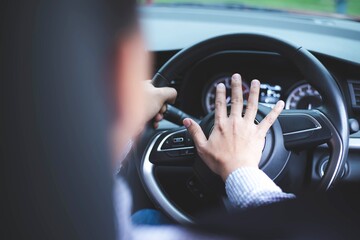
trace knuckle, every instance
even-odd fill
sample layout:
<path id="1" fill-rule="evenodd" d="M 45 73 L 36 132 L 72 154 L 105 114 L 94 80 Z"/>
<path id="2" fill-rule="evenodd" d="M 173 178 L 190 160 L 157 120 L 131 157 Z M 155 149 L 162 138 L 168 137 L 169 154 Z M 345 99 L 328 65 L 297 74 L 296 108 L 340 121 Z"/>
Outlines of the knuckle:
<path id="1" fill-rule="evenodd" d="M 259 139 L 265 138 L 267 131 L 268 131 L 266 127 L 266 129 L 264 128 L 262 129 L 258 129 L 258 131 L 256 131 L 255 137 L 257 137 Z"/>
<path id="2" fill-rule="evenodd" d="M 250 92 L 251 95 L 257 95 L 258 91 L 258 88 L 256 87 L 251 87 Z"/>
<path id="3" fill-rule="evenodd" d="M 170 88 L 170 93 L 171 91 L 172 95 L 177 96 L 177 94 L 178 94 L 176 89 L 174 88 Z"/>
<path id="4" fill-rule="evenodd" d="M 194 127 L 192 131 L 192 133 L 193 137 L 197 139 L 198 138 L 200 133 L 198 128 L 196 128 Z"/>
<path id="5" fill-rule="evenodd" d="M 206 147 L 205 143 L 201 142 L 200 141 L 197 145 L 197 148 L 200 149 L 201 152 L 204 153 L 206 149 Z"/>
<path id="6" fill-rule="evenodd" d="M 220 119 L 219 120 L 217 123 L 217 129 L 221 131 L 219 132 L 224 132 L 225 128 L 225 126 L 224 122 Z"/>
<path id="7" fill-rule="evenodd" d="M 232 119 L 232 124 L 233 128 L 236 128 L 234 129 L 238 128 L 239 124 L 240 126 L 240 119 L 236 118 L 232 118 L 231 121 Z"/>
<path id="8" fill-rule="evenodd" d="M 200 138 L 200 136 L 202 132 L 202 130 L 198 128 L 195 130 L 195 136 L 198 138 Z"/>
<path id="9" fill-rule="evenodd" d="M 240 131 L 239 121 L 234 120 L 232 123 L 232 127 L 234 136 L 235 136 L 239 135 Z"/>
<path id="10" fill-rule="evenodd" d="M 206 154 L 206 148 L 205 144 L 201 143 L 200 143 L 196 145 L 196 149 L 198 154 L 200 155 L 198 156 L 205 156 Z"/>
<path id="11" fill-rule="evenodd" d="M 241 94 L 242 93 L 242 89 L 241 86 L 240 86 L 236 84 L 237 85 L 231 84 L 231 92 L 233 95 L 236 94 Z"/>
<path id="12" fill-rule="evenodd" d="M 241 116 L 241 112 L 237 111 L 231 111 L 230 114 L 229 118 L 232 119 L 236 119 L 236 120 L 240 118 Z"/>
<path id="13" fill-rule="evenodd" d="M 270 124 L 272 125 L 275 119 L 273 115 L 269 115 L 266 117 L 266 121 Z"/>
<path id="14" fill-rule="evenodd" d="M 159 94 L 163 95 L 164 96 L 172 96 L 170 97 L 175 96 L 175 97 L 177 96 L 177 92 L 176 89 L 175 89 L 171 87 L 164 87 L 162 88 L 158 88 L 159 90 Z"/>
<path id="15" fill-rule="evenodd" d="M 223 106 L 223 102 L 220 100 L 216 100 L 215 105 L 217 106 L 215 107 L 219 107 Z"/>
<path id="16" fill-rule="evenodd" d="M 246 108 L 247 110 L 254 111 L 252 110 L 257 110 L 257 106 L 255 104 L 249 103 Z"/>
<path id="17" fill-rule="evenodd" d="M 218 155 L 220 154 L 215 153 L 214 156 L 214 160 L 215 164 L 220 165 L 220 163 L 222 162 L 221 158 L 222 160 L 221 156 Z"/>
<path id="18" fill-rule="evenodd" d="M 154 87 L 155 90 L 156 88 L 157 93 L 158 94 L 159 94 L 163 95 L 167 93 L 167 89 L 165 87 L 161 88 L 157 88 Z"/>
<path id="19" fill-rule="evenodd" d="M 231 98 L 231 103 L 234 104 L 242 103 L 242 100 L 241 99 L 236 97 L 237 98 Z"/>

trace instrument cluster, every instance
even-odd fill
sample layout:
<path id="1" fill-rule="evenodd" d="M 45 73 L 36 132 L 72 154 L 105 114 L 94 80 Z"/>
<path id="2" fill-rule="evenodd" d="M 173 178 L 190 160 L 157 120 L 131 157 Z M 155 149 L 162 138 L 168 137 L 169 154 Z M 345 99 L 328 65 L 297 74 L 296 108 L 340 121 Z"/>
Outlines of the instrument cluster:
<path id="1" fill-rule="evenodd" d="M 265 83 L 261 83 L 260 87 L 259 102 L 261 104 L 271 107 L 275 106 L 276 102 L 282 99 L 285 101 L 285 109 L 312 109 L 320 107 L 322 103 L 322 97 L 318 91 L 308 83 L 302 82 L 291 86 L 289 91 L 284 92 L 281 85 L 277 85 Z M 211 113 L 215 108 L 215 100 L 216 86 L 220 83 L 225 84 L 227 97 L 226 100 L 227 104 L 231 104 L 231 76 L 224 75 L 224 76 L 214 78 L 214 79 L 207 84 L 204 88 L 202 99 L 203 99 L 202 106 L 205 113 Z M 245 101 L 248 97 L 250 88 L 250 83 L 247 79 L 243 79 L 242 82 L 243 96 Z"/>

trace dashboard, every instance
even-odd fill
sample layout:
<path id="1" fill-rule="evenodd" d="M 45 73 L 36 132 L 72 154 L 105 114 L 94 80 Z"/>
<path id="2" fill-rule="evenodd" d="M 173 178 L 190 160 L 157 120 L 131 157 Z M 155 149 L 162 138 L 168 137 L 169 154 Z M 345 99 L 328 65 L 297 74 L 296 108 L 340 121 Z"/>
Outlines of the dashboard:
<path id="1" fill-rule="evenodd" d="M 227 91 L 227 101 L 229 104 L 231 100 L 230 89 L 230 78 L 233 73 L 240 73 L 242 77 L 243 91 L 244 99 L 247 99 L 251 80 L 258 79 L 261 83 L 261 89 L 259 97 L 259 103 L 271 107 L 279 100 L 284 100 L 286 109 L 311 109 L 321 107 L 322 101 L 321 93 L 307 82 L 297 68 L 286 59 L 279 55 L 274 53 L 253 51 L 227 51 L 217 53 L 206 58 L 200 61 L 185 72 L 172 80 L 172 87 L 176 88 L 178 92 L 178 97 L 175 105 L 188 113 L 198 118 L 202 118 L 210 112 L 214 110 L 215 92 L 216 85 L 221 82 L 225 84 Z M 349 116 L 355 118 L 359 119 L 359 113 L 357 109 L 352 106 L 352 97 L 353 91 L 349 87 L 349 83 L 355 79 L 360 79 L 357 75 L 358 67 L 346 62 L 324 56 L 318 55 L 324 64 L 330 69 L 343 93 L 348 104 Z M 177 51 L 170 52 L 159 52 L 155 53 L 157 65 L 161 66 L 168 59 Z"/>

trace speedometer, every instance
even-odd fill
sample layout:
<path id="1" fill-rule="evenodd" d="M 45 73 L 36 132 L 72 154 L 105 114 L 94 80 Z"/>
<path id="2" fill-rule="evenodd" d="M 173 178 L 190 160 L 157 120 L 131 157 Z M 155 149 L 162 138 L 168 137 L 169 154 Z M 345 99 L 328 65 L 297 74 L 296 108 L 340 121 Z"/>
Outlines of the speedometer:
<path id="1" fill-rule="evenodd" d="M 210 113 L 211 112 L 215 109 L 215 105 L 216 87 L 219 83 L 224 83 L 224 84 L 226 88 L 226 97 L 227 95 L 226 102 L 228 104 L 230 104 L 231 100 L 231 77 L 229 76 L 224 76 L 226 77 L 221 77 L 216 79 L 209 84 L 205 89 L 204 95 L 203 98 L 204 99 L 203 104 L 204 109 L 206 113 Z M 244 99 L 247 99 L 249 92 L 249 86 L 243 80 L 242 83 L 242 87 Z"/>
<path id="2" fill-rule="evenodd" d="M 322 104 L 322 98 L 319 92 L 313 87 L 309 84 L 302 84 L 293 89 L 290 93 L 286 101 L 285 109 L 313 109 L 321 106 Z"/>

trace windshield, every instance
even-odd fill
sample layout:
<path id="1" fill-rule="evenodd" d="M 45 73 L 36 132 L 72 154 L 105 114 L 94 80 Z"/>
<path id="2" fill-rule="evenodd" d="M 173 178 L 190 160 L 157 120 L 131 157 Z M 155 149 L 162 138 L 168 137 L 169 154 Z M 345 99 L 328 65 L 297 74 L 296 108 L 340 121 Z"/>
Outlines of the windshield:
<path id="1" fill-rule="evenodd" d="M 280 10 L 290 12 L 302 13 L 316 15 L 324 15 L 338 17 L 347 17 L 359 19 L 360 15 L 360 0 L 141 0 L 145 4 L 161 4 L 182 5 L 202 7 L 210 6 L 215 7 L 227 7 L 243 9 L 272 10 Z"/>

